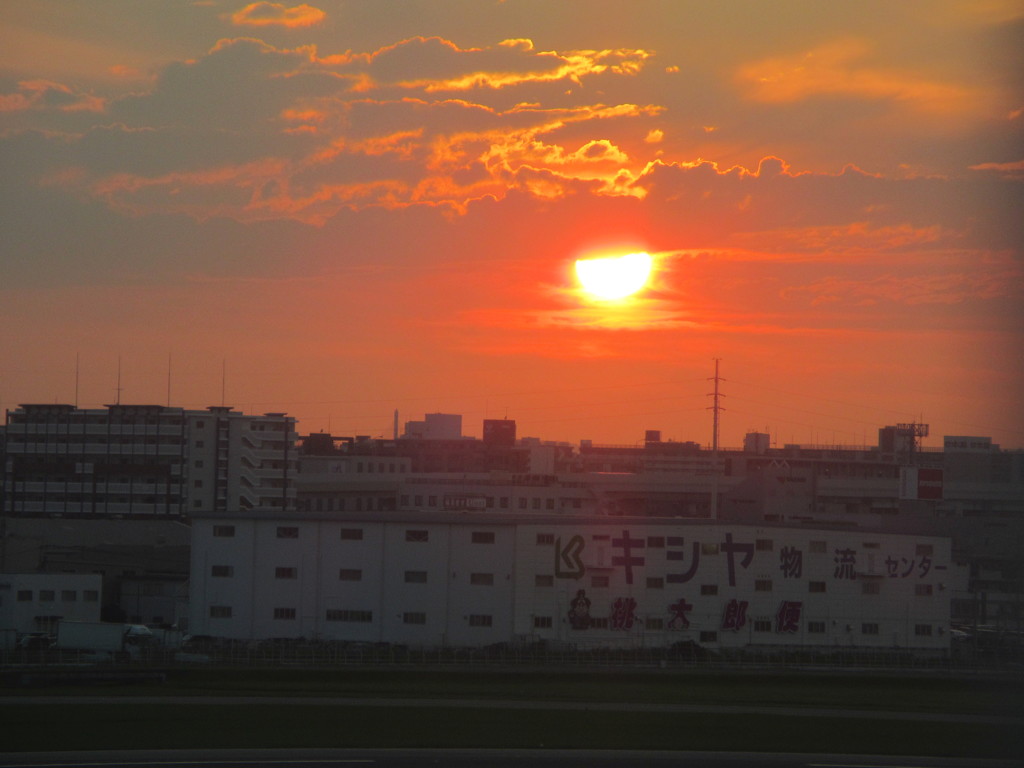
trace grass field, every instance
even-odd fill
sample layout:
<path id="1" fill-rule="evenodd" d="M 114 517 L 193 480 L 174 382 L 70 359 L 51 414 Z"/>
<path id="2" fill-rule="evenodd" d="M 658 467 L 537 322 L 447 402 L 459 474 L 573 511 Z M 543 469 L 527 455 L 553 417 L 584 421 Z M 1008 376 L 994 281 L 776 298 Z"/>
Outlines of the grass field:
<path id="1" fill-rule="evenodd" d="M 4 751 L 164 747 L 502 747 L 601 748 L 786 751 L 1008 757 L 1024 755 L 1020 719 L 1015 723 L 966 721 L 972 716 L 1020 718 L 1024 703 L 1019 681 L 868 675 L 693 673 L 638 671 L 552 673 L 451 670 L 208 670 L 169 671 L 165 682 L 143 685 L 18 687 L 8 680 L 0 710 L 6 732 Z M 364 697 L 376 699 L 452 699 L 452 706 L 356 706 L 325 701 L 325 697 Z M 658 712 L 658 705 L 702 705 L 788 708 L 782 714 Z M 579 702 L 589 705 L 654 705 L 652 711 L 617 711 L 551 708 L 558 702 Z M 892 712 L 962 716 L 965 722 L 891 719 Z M 526 708 L 465 707 L 465 700 L 533 702 Z M 871 714 L 854 718 L 809 716 L 822 709 L 849 709 Z M 260 704 L 225 704 L 212 697 L 260 697 Z M 65 696 L 111 696 L 105 703 L 77 704 Z M 207 703 L 181 703 L 173 697 L 206 697 Z M 145 704 L 130 700 L 136 696 L 169 698 Z M 301 704 L 274 702 L 281 697 L 304 697 Z M 33 701 L 16 702 L 10 697 L 27 697 Z"/>

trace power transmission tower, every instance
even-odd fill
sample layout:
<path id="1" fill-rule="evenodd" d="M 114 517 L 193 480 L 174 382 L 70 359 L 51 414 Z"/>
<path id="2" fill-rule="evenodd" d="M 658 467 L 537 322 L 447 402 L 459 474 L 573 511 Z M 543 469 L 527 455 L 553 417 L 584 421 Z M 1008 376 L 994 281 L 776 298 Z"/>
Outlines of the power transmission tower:
<path id="1" fill-rule="evenodd" d="M 709 379 L 714 382 L 714 392 L 709 394 L 713 399 L 713 405 L 708 409 L 713 411 L 713 426 L 712 457 L 713 469 L 710 517 L 714 520 L 718 518 L 719 455 L 719 430 L 720 412 L 725 409 L 721 407 L 720 398 L 725 396 L 719 392 L 719 382 L 724 380 L 719 375 L 720 358 L 715 358 L 715 376 Z"/>
<path id="2" fill-rule="evenodd" d="M 713 398 L 713 405 L 707 409 L 713 411 L 713 435 L 712 448 L 716 456 L 719 448 L 719 421 L 720 411 L 726 410 L 720 404 L 720 398 L 725 396 L 719 392 L 719 381 L 726 381 L 719 376 L 719 370 L 720 358 L 714 358 L 715 362 L 715 375 L 707 380 L 714 382 L 714 392 L 707 395 Z"/>

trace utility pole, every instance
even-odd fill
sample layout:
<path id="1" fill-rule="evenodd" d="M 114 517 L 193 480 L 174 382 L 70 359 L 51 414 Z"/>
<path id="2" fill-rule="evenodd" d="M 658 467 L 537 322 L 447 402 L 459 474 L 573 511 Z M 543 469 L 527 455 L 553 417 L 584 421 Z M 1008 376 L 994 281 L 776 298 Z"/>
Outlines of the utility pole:
<path id="1" fill-rule="evenodd" d="M 725 396 L 719 392 L 719 382 L 724 380 L 719 375 L 720 358 L 715 358 L 715 376 L 709 380 L 714 381 L 714 391 L 707 396 L 713 396 L 713 405 L 708 409 L 713 411 L 713 437 L 712 444 L 713 476 L 710 517 L 714 520 L 718 518 L 719 457 L 719 423 L 720 411 L 724 410 L 720 404 L 720 398 Z"/>

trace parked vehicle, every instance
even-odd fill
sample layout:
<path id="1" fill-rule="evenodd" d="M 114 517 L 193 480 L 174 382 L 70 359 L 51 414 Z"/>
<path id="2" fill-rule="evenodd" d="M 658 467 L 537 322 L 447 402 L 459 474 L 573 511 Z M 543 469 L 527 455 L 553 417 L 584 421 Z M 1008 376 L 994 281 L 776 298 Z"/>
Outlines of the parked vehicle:
<path id="1" fill-rule="evenodd" d="M 25 633 L 18 638 L 17 645 L 18 649 L 35 650 L 44 650 L 51 647 L 56 639 L 52 636 L 44 633 L 33 633 Z"/>
<path id="2" fill-rule="evenodd" d="M 152 644 L 154 638 L 151 630 L 143 625 L 97 622 L 75 621 L 59 621 L 57 627 L 57 633 L 55 647 L 62 650 L 74 650 L 91 652 L 98 655 L 103 654 L 110 658 L 126 657 L 131 658 L 138 658 L 146 647 Z"/>

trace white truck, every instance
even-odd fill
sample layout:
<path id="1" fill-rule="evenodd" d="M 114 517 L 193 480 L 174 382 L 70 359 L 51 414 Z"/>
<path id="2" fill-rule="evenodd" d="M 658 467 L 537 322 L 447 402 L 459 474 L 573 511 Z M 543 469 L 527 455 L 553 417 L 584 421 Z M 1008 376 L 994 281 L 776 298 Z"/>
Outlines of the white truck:
<path id="1" fill-rule="evenodd" d="M 62 620 L 58 622 L 55 647 L 64 650 L 84 651 L 113 658 L 119 655 L 126 655 L 130 658 L 138 658 L 141 654 L 142 648 L 153 640 L 152 632 L 146 626 L 117 623 Z"/>

